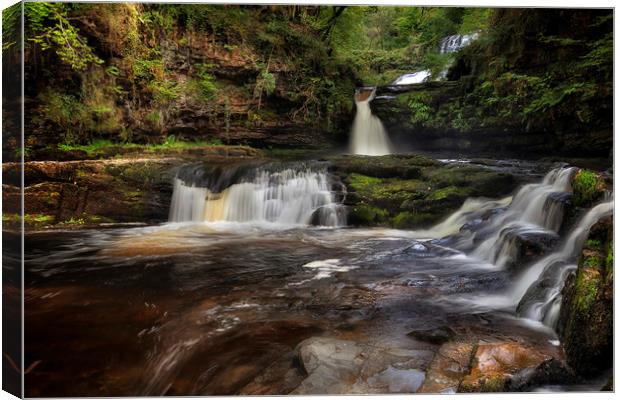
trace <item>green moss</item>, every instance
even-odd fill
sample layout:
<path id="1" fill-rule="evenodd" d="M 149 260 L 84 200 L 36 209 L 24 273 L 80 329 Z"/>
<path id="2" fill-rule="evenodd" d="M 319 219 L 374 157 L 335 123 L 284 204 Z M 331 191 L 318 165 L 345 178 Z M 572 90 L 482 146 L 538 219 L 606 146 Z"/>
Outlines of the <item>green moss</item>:
<path id="1" fill-rule="evenodd" d="M 602 192 L 603 183 L 601 177 L 593 171 L 582 169 L 577 172 L 572 182 L 573 194 L 573 204 L 577 206 L 586 206 L 597 198 Z"/>
<path id="2" fill-rule="evenodd" d="M 430 223 L 436 222 L 437 218 L 437 215 L 431 213 L 421 212 L 415 212 L 406 211 L 398 213 L 395 217 L 390 220 L 390 226 L 400 229 L 407 229 L 418 228 L 421 226 L 427 225 Z"/>
<path id="3" fill-rule="evenodd" d="M 602 250 L 602 245 L 600 240 L 590 239 L 589 238 L 586 242 L 586 247 L 591 249 L 594 250 Z"/>
<path id="4" fill-rule="evenodd" d="M 600 266 L 601 264 L 601 259 L 596 255 L 588 255 L 583 258 L 582 263 L 583 266 L 591 268 L 596 268 Z"/>
<path id="5" fill-rule="evenodd" d="M 367 204 L 362 203 L 355 206 L 351 211 L 350 218 L 357 223 L 364 225 L 368 225 L 379 224 L 383 223 L 388 218 L 389 214 L 387 210 L 372 206 Z"/>
<path id="6" fill-rule="evenodd" d="M 366 176 L 360 174 L 354 173 L 349 176 L 350 187 L 357 191 L 358 190 L 363 190 L 367 188 L 371 185 L 379 184 L 383 181 L 378 178 Z"/>
<path id="7" fill-rule="evenodd" d="M 441 200 L 445 199 L 449 197 L 458 196 L 461 194 L 462 191 L 463 190 L 455 186 L 449 186 L 435 191 L 430 194 L 427 198 L 429 200 Z"/>
<path id="8" fill-rule="evenodd" d="M 405 229 L 409 227 L 414 225 L 417 221 L 416 217 L 413 213 L 409 212 L 401 212 L 395 216 L 391 221 L 391 225 L 397 228 L 401 229 Z"/>
<path id="9" fill-rule="evenodd" d="M 63 221 L 62 221 L 57 225 L 64 225 L 68 226 L 75 225 L 84 225 L 85 223 L 85 219 L 83 218 L 72 217 L 67 220 Z"/>
<path id="10" fill-rule="evenodd" d="M 503 392 L 505 385 L 505 378 L 502 376 L 493 377 L 485 378 L 480 384 L 480 392 Z"/>
<path id="11" fill-rule="evenodd" d="M 41 226 L 51 224 L 55 219 L 53 215 L 43 214 L 25 214 L 23 219 L 25 225 L 34 226 Z M 18 214 L 3 214 L 2 217 L 3 223 L 10 225 L 21 224 L 21 216 Z"/>
<path id="12" fill-rule="evenodd" d="M 592 270 L 587 270 L 580 268 L 578 271 L 575 284 L 575 297 L 576 307 L 575 311 L 585 313 L 591 308 L 596 298 L 598 291 L 598 273 Z"/>
<path id="13" fill-rule="evenodd" d="M 614 261 L 613 246 L 613 240 L 608 243 L 607 250 L 607 254 L 605 260 L 605 283 L 606 283 L 610 282 L 613 278 Z"/>

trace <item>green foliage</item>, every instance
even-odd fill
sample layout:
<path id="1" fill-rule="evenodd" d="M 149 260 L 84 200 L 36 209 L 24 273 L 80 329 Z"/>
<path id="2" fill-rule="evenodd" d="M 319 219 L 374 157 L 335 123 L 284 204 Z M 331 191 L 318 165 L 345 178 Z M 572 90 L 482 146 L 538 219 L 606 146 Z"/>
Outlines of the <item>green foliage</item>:
<path id="1" fill-rule="evenodd" d="M 70 66 L 75 70 L 80 71 L 85 70 L 90 64 L 102 64 L 103 60 L 97 56 L 75 26 L 71 24 L 68 18 L 68 5 L 64 3 L 24 2 L 25 24 L 26 28 L 25 37 L 27 42 L 37 45 L 44 51 L 54 51 L 60 61 Z"/>
<path id="2" fill-rule="evenodd" d="M 215 77 L 209 72 L 210 66 L 203 64 L 198 64 L 196 67 L 198 72 L 197 73 L 198 80 L 197 81 L 197 85 L 199 90 L 200 98 L 203 100 L 209 100 L 215 97 L 217 93 L 217 87 L 215 83 Z"/>
<path id="3" fill-rule="evenodd" d="M 584 206 L 590 203 L 600 196 L 602 191 L 601 188 L 603 185 L 598 174 L 592 171 L 580 169 L 572 180 L 573 195 L 572 202 L 577 206 Z"/>
<path id="4" fill-rule="evenodd" d="M 255 92 L 255 95 L 257 95 L 256 93 L 263 93 L 267 95 L 271 95 L 275 91 L 276 85 L 276 81 L 275 76 L 271 73 L 266 70 L 268 69 L 263 69 L 260 73 L 256 81 Z"/>
<path id="5" fill-rule="evenodd" d="M 432 108 L 428 104 L 429 96 L 422 93 L 417 93 L 409 96 L 407 104 L 411 112 L 411 121 L 414 123 L 423 123 L 431 118 Z"/>
<path id="6" fill-rule="evenodd" d="M 63 142 L 66 144 L 73 144 L 79 142 L 89 127 L 92 123 L 91 117 L 85 104 L 78 98 L 69 94 L 58 93 L 53 91 L 45 91 L 38 97 L 42 104 L 39 110 L 46 118 L 58 127 L 62 129 Z"/>
<path id="7" fill-rule="evenodd" d="M 2 28 L 3 50 L 7 50 L 18 46 L 15 46 L 20 39 L 21 25 L 21 19 L 22 3 L 20 2 L 2 10 Z"/>

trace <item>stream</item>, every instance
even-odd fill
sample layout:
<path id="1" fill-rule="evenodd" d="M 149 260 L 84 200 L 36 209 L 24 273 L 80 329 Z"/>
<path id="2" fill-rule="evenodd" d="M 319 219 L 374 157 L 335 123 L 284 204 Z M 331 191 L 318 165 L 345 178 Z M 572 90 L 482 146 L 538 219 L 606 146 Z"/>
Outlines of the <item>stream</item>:
<path id="1" fill-rule="evenodd" d="M 169 223 L 145 227 L 115 227 L 97 230 L 34 232 L 26 235 L 25 341 L 29 344 L 25 357 L 27 396 L 189 395 L 302 393 L 309 387 L 294 348 L 305 339 L 319 336 L 354 342 L 404 357 L 381 373 L 368 373 L 361 386 L 341 387 L 344 393 L 420 392 L 439 345 L 407 335 L 412 331 L 448 328 L 457 335 L 529 343 L 545 354 L 560 355 L 559 341 L 554 331 L 561 278 L 573 265 L 590 226 L 614 210 L 611 197 L 582 216 L 549 254 L 515 271 L 515 238 L 558 239 L 564 203 L 574 168 L 556 168 L 535 182 L 524 185 L 511 197 L 500 199 L 468 199 L 459 210 L 429 230 L 411 231 L 377 228 L 348 228 L 341 201 L 346 194 L 331 178 L 323 164 L 311 162 L 215 169 L 190 164 L 177 173 Z M 554 287 L 534 288 L 542 274 L 557 276 Z M 538 390 L 565 390 L 560 386 L 544 386 Z"/>

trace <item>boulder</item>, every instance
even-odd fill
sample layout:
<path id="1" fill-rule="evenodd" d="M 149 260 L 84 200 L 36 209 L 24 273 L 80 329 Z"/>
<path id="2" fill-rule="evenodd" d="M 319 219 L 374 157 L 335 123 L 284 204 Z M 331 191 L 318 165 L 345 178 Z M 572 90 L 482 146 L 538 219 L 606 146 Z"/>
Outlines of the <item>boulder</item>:
<path id="1" fill-rule="evenodd" d="M 593 376 L 612 366 L 613 358 L 613 216 L 601 220 L 591 228 L 580 256 L 577 271 L 569 276 L 562 291 L 562 300 L 558 330 L 565 351 L 568 364 L 580 375 Z"/>

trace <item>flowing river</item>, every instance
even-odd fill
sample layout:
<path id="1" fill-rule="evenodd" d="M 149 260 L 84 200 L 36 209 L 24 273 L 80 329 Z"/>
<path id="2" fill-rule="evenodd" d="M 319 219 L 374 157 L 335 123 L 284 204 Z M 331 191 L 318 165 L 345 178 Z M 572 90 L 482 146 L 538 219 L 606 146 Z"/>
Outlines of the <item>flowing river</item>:
<path id="1" fill-rule="evenodd" d="M 132 395 L 285 394 L 305 386 L 294 349 L 302 341 L 315 335 L 348 340 L 407 356 L 408 366 L 369 376 L 363 389 L 368 393 L 423 391 L 422 381 L 430 376 L 429 367 L 439 346 L 408 337 L 410 331 L 448 326 L 455 332 L 533 343 L 550 355 L 560 352 L 554 328 L 563 273 L 573 267 L 590 225 L 614 211 L 611 198 L 582 215 L 565 235 L 560 233 L 564 196 L 570 193 L 571 168 L 555 168 L 537 183 L 524 185 L 511 197 L 500 199 L 468 199 L 459 210 L 431 229 L 420 231 L 349 228 L 340 202 L 346 194 L 321 162 L 212 169 L 192 164 L 180 170 L 175 181 L 169 223 L 157 226 L 29 233 L 26 237 L 26 343 L 26 368 L 35 365 L 26 377 L 27 396 Z M 515 272 L 515 237 L 560 238 L 561 242 L 546 256 Z M 556 277 L 553 286 L 536 289 L 536 281 L 544 274 Z"/>

